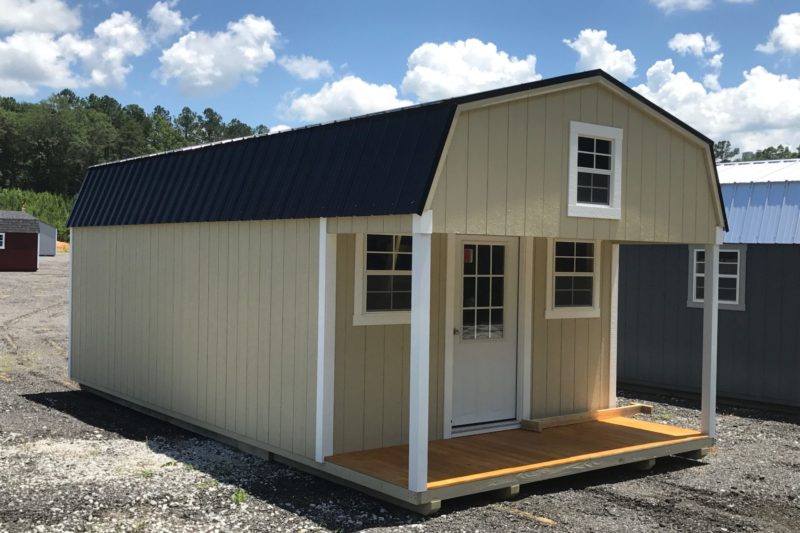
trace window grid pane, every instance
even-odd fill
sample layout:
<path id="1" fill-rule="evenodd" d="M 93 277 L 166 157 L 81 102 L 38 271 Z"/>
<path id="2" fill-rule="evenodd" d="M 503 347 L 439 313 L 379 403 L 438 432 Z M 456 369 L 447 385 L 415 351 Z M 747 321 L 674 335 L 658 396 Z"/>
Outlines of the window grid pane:
<path id="1" fill-rule="evenodd" d="M 410 236 L 369 234 L 366 237 L 365 264 L 366 270 L 365 311 L 370 312 L 410 311 L 411 306 L 411 275 L 412 241 Z"/>
<path id="2" fill-rule="evenodd" d="M 463 248 L 462 317 L 462 327 L 461 336 L 463 340 L 490 339 L 502 338 L 504 333 L 504 279 L 505 245 L 465 244 Z"/>
<path id="3" fill-rule="evenodd" d="M 592 307 L 594 291 L 594 244 L 582 242 L 555 241 L 554 273 L 555 277 L 554 283 L 553 300 L 554 307 Z"/>
<path id="4" fill-rule="evenodd" d="M 611 141 L 583 136 L 578 136 L 577 167 L 583 171 L 578 171 L 577 196 L 577 202 L 601 205 L 610 205 L 610 178 L 612 166 Z"/>
<path id="5" fill-rule="evenodd" d="M 718 290 L 718 298 L 721 303 L 737 304 L 739 299 L 738 295 L 739 278 L 739 261 L 740 255 L 738 250 L 720 250 L 719 255 Z M 702 302 L 704 298 L 705 256 L 705 251 L 701 249 L 696 249 L 694 255 L 694 277 L 695 281 L 694 298 L 696 302 Z"/>

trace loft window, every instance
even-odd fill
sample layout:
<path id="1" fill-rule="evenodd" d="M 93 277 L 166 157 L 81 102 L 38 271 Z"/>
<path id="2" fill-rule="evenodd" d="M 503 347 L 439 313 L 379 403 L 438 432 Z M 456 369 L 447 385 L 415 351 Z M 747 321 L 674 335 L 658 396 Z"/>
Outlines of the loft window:
<path id="1" fill-rule="evenodd" d="M 412 237 L 407 235 L 366 234 L 357 236 L 356 249 L 356 272 L 354 325 L 360 325 L 410 323 L 411 289 Z"/>
<path id="2" fill-rule="evenodd" d="M 744 277 L 746 258 L 746 246 L 726 246 L 719 249 L 719 281 L 718 291 L 719 305 L 721 309 L 744 310 Z M 701 247 L 690 247 L 690 264 L 689 269 L 690 275 L 688 305 L 692 307 L 702 307 L 706 288 L 705 278 L 706 262 L 705 249 Z"/>
<path id="3" fill-rule="evenodd" d="M 568 211 L 568 216 L 581 217 L 619 219 L 621 215 L 621 151 L 623 135 L 622 129 L 573 121 L 570 124 L 570 149 Z"/>
<path id="4" fill-rule="evenodd" d="M 583 318 L 599 316 L 598 298 L 599 262 L 599 243 L 583 241 L 574 241 L 554 240 L 549 248 L 548 261 L 548 299 L 549 303 L 546 314 L 547 318 Z"/>
<path id="5" fill-rule="evenodd" d="M 0 233 L 0 249 L 5 249 L 5 233 Z"/>

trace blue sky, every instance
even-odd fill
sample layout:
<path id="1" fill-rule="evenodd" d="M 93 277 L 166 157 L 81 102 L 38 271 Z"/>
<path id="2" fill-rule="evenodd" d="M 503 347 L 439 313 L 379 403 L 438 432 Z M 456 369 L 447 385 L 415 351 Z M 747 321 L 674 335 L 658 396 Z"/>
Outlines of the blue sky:
<path id="1" fill-rule="evenodd" d="M 779 142 L 800 145 L 800 3 L 796 0 L 637 0 L 468 2 L 300 1 L 260 2 L 195 0 L 79 3 L 73 0 L 0 0 L 0 94 L 35 101 L 67 86 L 81 94 L 110 94 L 124 103 L 137 103 L 149 110 L 158 103 L 177 113 L 184 104 L 198 111 L 210 105 L 228 119 L 235 117 L 252 124 L 296 126 L 598 67 L 605 70 L 714 138 L 729 138 L 747 150 Z"/>

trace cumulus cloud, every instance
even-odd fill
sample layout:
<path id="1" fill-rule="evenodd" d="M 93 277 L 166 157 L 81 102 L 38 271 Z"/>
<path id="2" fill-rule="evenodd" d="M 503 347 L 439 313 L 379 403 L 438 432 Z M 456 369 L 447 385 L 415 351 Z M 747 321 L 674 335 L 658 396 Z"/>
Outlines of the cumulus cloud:
<path id="1" fill-rule="evenodd" d="M 800 53 L 800 12 L 780 15 L 777 26 L 771 31 L 770 36 L 767 42 L 756 46 L 756 50 L 765 53 L 772 54 L 780 51 L 791 54 Z"/>
<path id="2" fill-rule="evenodd" d="M 269 134 L 274 134 L 289 131 L 294 128 L 285 124 L 279 124 L 269 128 Z"/>
<path id="3" fill-rule="evenodd" d="M 705 9 L 711 5 L 711 0 L 651 0 L 651 3 L 666 13 L 670 13 L 674 11 L 683 10 L 695 11 Z"/>
<path id="4" fill-rule="evenodd" d="M 647 82 L 633 88 L 639 93 L 691 124 L 710 137 L 716 139 L 728 139 L 744 150 L 752 150 L 770 145 L 781 144 L 795 145 L 799 142 L 796 124 L 800 122 L 800 106 L 795 105 L 800 99 L 800 79 L 770 72 L 762 66 L 757 66 L 743 73 L 743 81 L 738 85 L 711 91 L 682 71 L 677 72 L 671 59 L 655 62 L 647 72 Z"/>
<path id="5" fill-rule="evenodd" d="M 48 34 L 29 32 L 17 32 L 0 41 L 0 94 L 16 96 L 33 96 L 40 85 L 53 88 L 66 87 L 78 87 L 81 81 L 71 72 L 72 59 L 65 54 L 61 43 Z"/>
<path id="6" fill-rule="evenodd" d="M 15 96 L 33 96 L 40 86 L 55 88 L 76 88 L 90 85 L 103 86 L 122 86 L 132 67 L 128 62 L 131 57 L 141 55 L 148 48 L 139 20 L 127 11 L 122 13 L 114 13 L 107 19 L 96 26 L 92 37 L 84 38 L 71 32 L 58 37 L 51 33 L 29 32 L 16 32 L 0 41 L 0 92 Z M 74 72 L 76 66 L 82 67 L 83 75 Z"/>
<path id="7" fill-rule="evenodd" d="M 619 50 L 617 46 L 607 41 L 607 32 L 603 30 L 586 29 L 581 31 L 575 40 L 564 39 L 564 43 L 579 54 L 579 59 L 576 65 L 577 70 L 588 70 L 600 68 L 622 81 L 626 81 L 634 76 L 636 68 L 636 60 L 634 55 L 629 49 Z"/>
<path id="8" fill-rule="evenodd" d="M 277 62 L 291 74 L 300 79 L 309 80 L 333 75 L 333 68 L 327 60 L 319 60 L 313 57 L 305 55 L 298 56 L 283 56 Z"/>
<path id="9" fill-rule="evenodd" d="M 682 55 L 690 54 L 698 57 L 702 57 L 707 53 L 712 53 L 717 52 L 720 48 L 720 44 L 714 39 L 713 35 L 708 35 L 704 36 L 700 33 L 685 34 L 683 33 L 676 33 L 668 43 L 669 48 Z"/>
<path id="10" fill-rule="evenodd" d="M 25 31 L 59 33 L 76 30 L 82 25 L 78 8 L 71 8 L 62 0 L 0 0 L 0 31 L 6 31 L 21 32 Z"/>
<path id="11" fill-rule="evenodd" d="M 170 1 L 158 1 L 151 7 L 147 14 L 152 26 L 151 30 L 154 40 L 161 42 L 187 29 L 189 24 L 189 20 L 185 19 L 179 10 L 173 9 L 177 4 L 177 0 Z"/>
<path id="12" fill-rule="evenodd" d="M 536 73 L 536 57 L 530 54 L 524 58 L 518 58 L 498 49 L 494 43 L 485 43 L 478 39 L 471 39 L 439 43 L 425 43 L 416 48 L 408 58 L 408 68 L 402 83 L 402 88 L 405 93 L 415 94 L 420 101 L 427 101 L 439 99 L 537 80 L 542 77 Z"/>
<path id="13" fill-rule="evenodd" d="M 162 52 L 160 59 L 160 78 L 164 84 L 174 79 L 182 91 L 188 93 L 214 92 L 234 86 L 243 80 L 254 83 L 257 79 L 257 75 L 270 63 L 276 61 L 273 46 L 279 35 L 271 21 L 261 16 L 248 15 L 227 25 L 227 30 L 212 34 L 200 31 L 192 31 L 184 35 L 170 47 Z"/>
<path id="14" fill-rule="evenodd" d="M 321 89 L 315 93 L 307 94 L 302 94 L 291 99 L 282 110 L 282 114 L 286 117 L 307 122 L 327 121 L 395 108 L 410 105 L 414 102 L 398 98 L 397 89 L 389 84 L 380 85 L 369 83 L 356 76 L 349 75 L 337 81 L 325 83 Z"/>

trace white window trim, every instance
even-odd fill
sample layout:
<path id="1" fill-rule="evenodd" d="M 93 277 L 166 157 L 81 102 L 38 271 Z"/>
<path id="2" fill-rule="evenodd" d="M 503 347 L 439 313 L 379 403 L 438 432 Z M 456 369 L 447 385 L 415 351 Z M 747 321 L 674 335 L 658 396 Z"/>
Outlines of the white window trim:
<path id="1" fill-rule="evenodd" d="M 737 298 L 735 303 L 719 300 L 719 309 L 723 310 L 746 311 L 745 295 L 746 277 L 746 269 L 747 245 L 725 245 L 720 247 L 719 252 L 736 252 L 738 255 L 738 276 L 722 274 L 718 274 L 719 279 L 726 278 L 737 277 Z M 696 299 L 696 255 L 698 251 L 705 251 L 704 246 L 699 246 L 693 245 L 689 247 L 689 272 L 688 284 L 687 307 L 699 308 L 703 308 L 704 299 Z"/>
<path id="2" fill-rule="evenodd" d="M 568 217 L 578 217 L 612 219 L 620 220 L 621 216 L 621 190 L 623 129 L 586 123 L 571 120 L 570 125 L 568 195 Z M 609 194 L 610 206 L 605 206 L 578 202 L 577 197 L 578 175 L 579 168 L 577 162 L 579 136 L 584 136 L 603 139 L 612 141 L 610 190 Z"/>
<path id="3" fill-rule="evenodd" d="M 5 249 L 6 239 L 6 235 L 4 232 L 0 232 L 0 250 Z"/>
<path id="4" fill-rule="evenodd" d="M 548 238 L 547 269 L 546 292 L 547 301 L 545 311 L 545 319 L 600 318 L 601 266 L 601 241 L 574 239 Z M 590 243 L 594 244 L 593 300 L 592 307 L 555 307 L 554 302 L 554 277 L 555 245 L 556 241 Z"/>
<path id="5" fill-rule="evenodd" d="M 365 248 L 366 234 L 355 234 L 355 261 L 354 284 L 354 303 L 353 326 L 411 324 L 411 311 L 392 311 L 366 312 L 366 287 Z M 370 234 L 382 234 L 380 233 L 370 232 Z M 412 251 L 412 262 L 413 260 L 413 249 Z"/>

